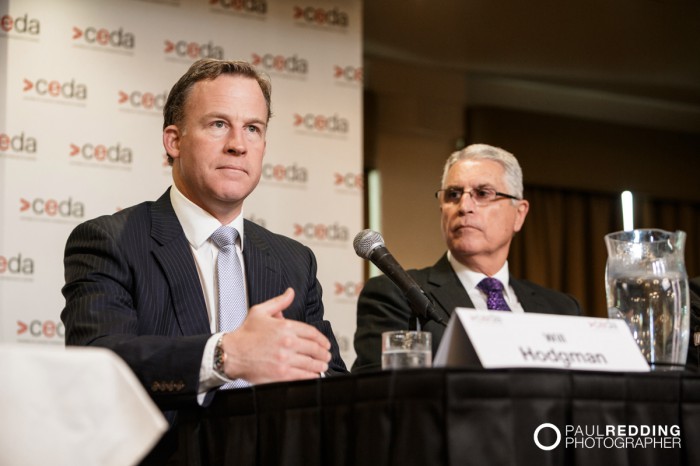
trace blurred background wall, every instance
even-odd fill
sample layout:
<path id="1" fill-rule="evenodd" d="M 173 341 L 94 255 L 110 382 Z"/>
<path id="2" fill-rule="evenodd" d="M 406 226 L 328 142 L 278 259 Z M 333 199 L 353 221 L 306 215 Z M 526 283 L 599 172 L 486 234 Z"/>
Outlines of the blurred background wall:
<path id="1" fill-rule="evenodd" d="M 405 268 L 431 266 L 445 251 L 439 227 L 439 211 L 432 193 L 438 188 L 443 163 L 451 152 L 475 141 L 500 146 L 514 153 L 521 163 L 531 209 L 522 233 L 515 237 L 509 260 L 513 274 L 575 294 L 590 315 L 607 316 L 604 293 L 605 233 L 622 229 L 619 194 L 630 189 L 635 197 L 635 228 L 650 227 L 687 231 L 686 266 L 691 277 L 700 274 L 700 32 L 700 2 L 681 0 L 595 0 L 508 2 L 481 0 L 433 2 L 390 0 L 364 3 L 365 123 L 365 171 L 376 173 L 381 181 L 381 231 L 389 248 Z"/>

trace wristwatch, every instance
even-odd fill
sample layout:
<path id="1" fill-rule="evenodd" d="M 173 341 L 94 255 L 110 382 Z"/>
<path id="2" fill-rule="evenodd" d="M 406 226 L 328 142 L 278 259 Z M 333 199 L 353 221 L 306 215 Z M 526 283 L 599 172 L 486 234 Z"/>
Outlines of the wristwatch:
<path id="1" fill-rule="evenodd" d="M 213 368 L 216 373 L 223 378 L 227 378 L 224 370 L 224 366 L 226 358 L 226 355 L 223 349 L 223 339 L 225 334 L 222 334 L 217 341 L 215 346 L 214 353 Z"/>

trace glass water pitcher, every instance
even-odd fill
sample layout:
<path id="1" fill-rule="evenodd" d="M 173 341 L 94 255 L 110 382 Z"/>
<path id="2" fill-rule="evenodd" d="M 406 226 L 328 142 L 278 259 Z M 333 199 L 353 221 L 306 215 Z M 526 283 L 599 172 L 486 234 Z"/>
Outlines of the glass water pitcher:
<path id="1" fill-rule="evenodd" d="M 683 369 L 686 361 L 689 335 L 689 297 L 688 280 L 684 259 L 684 250 L 686 234 L 682 231 L 670 232 L 658 229 L 641 229 L 611 233 L 604 237 L 608 253 L 606 269 L 606 292 L 609 317 L 622 319 L 626 321 L 641 351 L 654 370 Z"/>

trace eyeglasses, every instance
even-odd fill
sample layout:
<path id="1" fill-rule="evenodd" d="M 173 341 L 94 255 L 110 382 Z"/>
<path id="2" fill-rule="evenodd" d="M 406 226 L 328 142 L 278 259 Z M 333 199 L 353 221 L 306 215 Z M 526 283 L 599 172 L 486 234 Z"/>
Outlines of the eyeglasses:
<path id="1" fill-rule="evenodd" d="M 435 197 L 443 204 L 459 204 L 464 194 L 469 194 L 474 203 L 480 206 L 488 204 L 500 198 L 506 198 L 516 200 L 520 200 L 518 197 L 500 192 L 490 188 L 474 188 L 466 190 L 461 187 L 452 187 L 439 190 L 435 193 Z"/>

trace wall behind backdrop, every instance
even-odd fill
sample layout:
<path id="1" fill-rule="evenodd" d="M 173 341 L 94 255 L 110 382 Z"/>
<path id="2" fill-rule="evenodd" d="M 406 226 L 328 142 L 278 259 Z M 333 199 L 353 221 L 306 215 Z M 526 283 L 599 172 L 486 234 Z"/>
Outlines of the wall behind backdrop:
<path id="1" fill-rule="evenodd" d="M 172 182 L 161 141 L 162 109 L 171 86 L 195 60 L 204 57 L 247 60 L 271 77 L 273 87 L 271 120 L 261 182 L 244 206 L 244 217 L 308 245 L 317 255 L 327 319 L 332 323 L 347 365 L 352 364 L 356 297 L 362 285 L 363 265 L 352 249 L 353 235 L 362 228 L 362 65 L 360 0 L 329 1 L 253 0 L 75 0 L 67 3 L 44 0 L 0 1 L 0 215 L 0 341 L 63 345 L 62 309 L 63 251 L 68 234 L 80 222 L 147 200 L 156 200 Z"/>
<path id="2" fill-rule="evenodd" d="M 509 260 L 512 275 L 572 294 L 579 299 L 587 316 L 607 317 L 604 274 L 606 257 L 604 234 L 622 229 L 619 195 L 624 190 L 631 189 L 635 196 L 635 227 L 686 231 L 685 267 L 691 277 L 700 275 L 700 187 L 697 170 L 700 151 L 700 112 L 688 112 L 679 128 L 669 129 L 674 119 L 658 114 L 658 128 L 544 111 L 525 111 L 517 105 L 531 98 L 537 101 L 537 95 L 523 93 L 520 100 L 512 98 L 515 93 L 492 86 L 474 90 L 469 76 L 460 70 L 390 60 L 365 54 L 365 115 L 366 134 L 365 161 L 367 170 L 377 169 L 381 178 L 382 233 L 388 248 L 405 268 L 421 268 L 434 264 L 446 251 L 440 228 L 440 214 L 434 193 L 439 187 L 444 161 L 456 149 L 467 143 L 479 142 L 500 146 L 514 153 L 523 168 L 526 198 L 532 202 L 523 230 L 514 239 Z M 548 100 L 562 106 L 568 102 L 556 95 Z"/>

